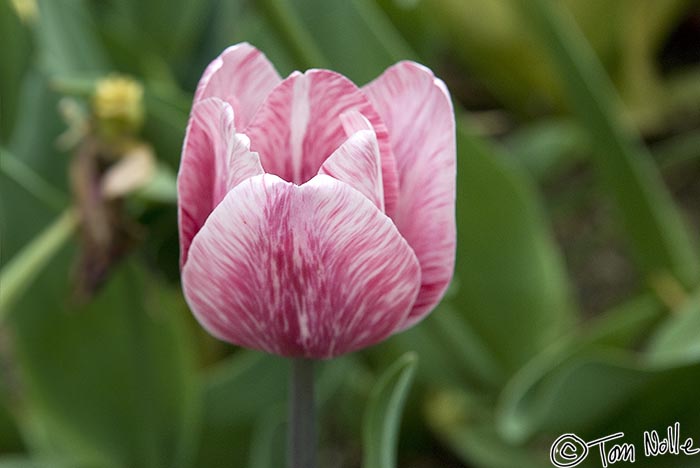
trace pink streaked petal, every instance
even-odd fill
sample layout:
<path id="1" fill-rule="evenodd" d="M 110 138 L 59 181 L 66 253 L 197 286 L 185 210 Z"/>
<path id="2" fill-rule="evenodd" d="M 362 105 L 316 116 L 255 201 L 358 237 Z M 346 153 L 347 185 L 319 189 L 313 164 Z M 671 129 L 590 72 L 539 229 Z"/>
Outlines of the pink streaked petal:
<path id="1" fill-rule="evenodd" d="M 286 180 L 300 185 L 315 176 L 322 164 L 348 138 L 340 116 L 350 111 L 359 112 L 369 121 L 376 135 L 380 152 L 385 204 L 388 213 L 392 212 L 397 199 L 398 180 L 388 133 L 382 120 L 365 95 L 349 80 L 340 74 L 326 70 L 310 70 L 303 74 L 294 72 L 275 88 L 262 105 L 245 132 L 251 139 L 251 148 L 259 153 L 265 172 L 276 174 Z"/>
<path id="2" fill-rule="evenodd" d="M 263 173 L 257 154 L 249 152 L 249 138 L 235 132 L 233 110 L 229 104 L 217 98 L 209 98 L 195 103 L 192 110 L 186 133 L 178 179 L 178 200 L 181 253 L 181 267 L 185 263 L 191 241 L 214 208 L 230 189 L 247 178 Z"/>
<path id="3" fill-rule="evenodd" d="M 182 274 L 185 296 L 196 317 L 210 333 L 228 342 L 281 355 L 311 358 L 328 358 L 369 346 L 387 337 L 403 324 L 412 306 L 420 286 L 420 268 L 413 252 L 391 221 L 363 196 L 345 184 L 325 175 L 318 175 L 302 186 L 296 186 L 269 173 L 246 180 L 231 191 L 211 215 L 192 243 L 189 257 Z"/>
<path id="4" fill-rule="evenodd" d="M 246 127 L 265 98 L 282 79 L 264 54 L 254 47 L 247 43 L 240 43 L 228 48 L 208 66 L 198 84 L 195 94 L 194 102 L 210 97 L 216 97 L 230 103 L 233 107 L 236 117 L 236 126 L 241 129 Z"/>
<path id="5" fill-rule="evenodd" d="M 264 173 L 258 154 L 250 151 L 250 140 L 246 135 L 238 133 L 234 135 L 229 154 L 227 188 L 228 191 L 248 178 Z"/>
<path id="6" fill-rule="evenodd" d="M 384 213 L 384 202 L 380 156 L 375 134 L 372 130 L 360 130 L 354 134 L 324 162 L 320 169 L 318 174 L 325 174 L 349 185 L 364 195 L 379 209 Z"/>
<path id="7" fill-rule="evenodd" d="M 212 98 L 195 103 L 192 109 L 183 146 L 183 152 L 178 177 L 178 200 L 181 253 L 181 266 L 184 264 L 191 241 L 213 209 L 225 193 L 225 179 L 219 176 L 224 172 L 227 165 L 226 147 L 235 132 L 233 110 L 230 105 L 216 98 Z"/>
<path id="8" fill-rule="evenodd" d="M 341 122 L 346 133 L 348 137 L 349 136 L 361 130 L 373 130 L 372 126 L 368 119 L 359 112 L 354 110 L 351 110 L 340 115 Z"/>
<path id="9" fill-rule="evenodd" d="M 399 175 L 399 204 L 393 218 L 400 231 L 414 250 L 421 264 L 422 278 L 421 290 L 414 307 L 403 327 L 407 327 L 417 322 L 439 302 L 452 278 L 456 243 L 455 212 L 456 151 L 454 114 L 448 91 L 443 82 L 435 77 L 428 68 L 412 62 L 402 62 L 390 68 L 378 78 L 363 88 L 389 129 L 390 136 Z"/>

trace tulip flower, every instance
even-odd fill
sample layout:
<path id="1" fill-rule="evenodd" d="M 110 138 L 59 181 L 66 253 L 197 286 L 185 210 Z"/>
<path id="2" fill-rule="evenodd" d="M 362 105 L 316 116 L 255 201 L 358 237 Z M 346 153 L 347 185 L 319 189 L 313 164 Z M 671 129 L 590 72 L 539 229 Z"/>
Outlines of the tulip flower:
<path id="1" fill-rule="evenodd" d="M 362 89 L 338 72 L 317 69 L 293 73 L 283 80 L 263 54 L 247 43 L 229 47 L 207 67 L 197 87 L 185 139 L 178 181 L 182 281 L 185 297 L 198 321 L 215 337 L 234 344 L 289 357 L 316 359 L 329 358 L 370 346 L 419 322 L 437 305 L 452 278 L 455 250 L 455 134 L 454 115 L 447 87 L 424 66 L 408 61 L 394 65 Z"/>

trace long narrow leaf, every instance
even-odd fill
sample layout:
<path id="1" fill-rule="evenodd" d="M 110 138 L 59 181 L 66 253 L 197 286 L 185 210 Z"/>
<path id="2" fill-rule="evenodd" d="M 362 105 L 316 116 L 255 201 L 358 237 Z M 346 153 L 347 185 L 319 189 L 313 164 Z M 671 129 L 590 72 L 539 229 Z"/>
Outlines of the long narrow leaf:
<path id="1" fill-rule="evenodd" d="M 0 171 L 12 179 L 35 197 L 50 207 L 59 210 L 63 209 L 67 202 L 67 198 L 62 192 L 51 185 L 38 175 L 29 167 L 5 149 L 0 148 Z"/>
<path id="2" fill-rule="evenodd" d="M 696 284 L 700 276 L 700 261 L 691 239 L 671 198 L 651 160 L 649 153 L 634 132 L 619 121 L 619 100 L 600 63 L 571 17 L 551 0 L 514 0 L 523 16 L 529 20 L 535 33 L 545 46 L 552 63 L 564 82 L 569 101 L 582 123 L 586 126 L 595 148 L 595 161 L 614 199 L 637 261 L 645 275 L 650 276 L 668 270 L 686 285 Z"/>
<path id="3" fill-rule="evenodd" d="M 363 426 L 364 468 L 396 468 L 396 453 L 400 420 L 403 407 L 415 371 L 417 360 L 416 355 L 408 352 L 392 365 L 380 378 L 373 391 L 365 413 Z"/>
<path id="4" fill-rule="evenodd" d="M 43 268 L 68 239 L 78 224 L 78 216 L 74 210 L 70 209 L 65 212 L 40 234 L 11 259 L 0 271 L 0 325 L 7 314 L 12 305 L 26 290 Z"/>

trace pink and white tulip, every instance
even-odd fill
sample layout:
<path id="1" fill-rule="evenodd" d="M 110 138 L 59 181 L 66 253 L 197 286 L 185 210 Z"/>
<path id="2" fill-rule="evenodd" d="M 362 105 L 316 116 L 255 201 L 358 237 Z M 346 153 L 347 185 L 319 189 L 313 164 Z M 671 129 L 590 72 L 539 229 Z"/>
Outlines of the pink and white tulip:
<path id="1" fill-rule="evenodd" d="M 452 278 L 455 252 L 455 134 L 454 115 L 447 88 L 428 68 L 412 62 L 399 62 L 361 89 L 339 73 L 315 69 L 281 78 L 263 53 L 244 42 L 227 49 L 207 67 L 197 87 L 184 145 L 178 180 L 182 280 L 185 296 L 196 318 L 212 335 L 231 343 L 289 357 L 329 358 L 370 346 L 420 321 L 437 305 Z"/>

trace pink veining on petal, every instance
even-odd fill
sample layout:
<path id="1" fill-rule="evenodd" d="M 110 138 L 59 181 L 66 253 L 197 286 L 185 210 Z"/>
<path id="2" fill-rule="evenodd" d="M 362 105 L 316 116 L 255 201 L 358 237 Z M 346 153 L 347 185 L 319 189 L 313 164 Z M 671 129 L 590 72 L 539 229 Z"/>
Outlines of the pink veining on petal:
<path id="1" fill-rule="evenodd" d="M 357 190 L 370 200 L 379 209 L 384 213 L 384 202 L 380 155 L 376 137 L 373 130 L 360 130 L 355 133 L 325 161 L 319 170 L 319 174 L 325 174 L 345 183 Z"/>
<path id="2" fill-rule="evenodd" d="M 186 133 L 178 178 L 178 205 L 181 252 L 181 267 L 186 262 L 190 243 L 211 212 L 232 187 L 249 177 L 263 173 L 257 154 L 249 152 L 249 141 L 246 136 L 235 133 L 233 110 L 229 104 L 216 98 L 208 98 L 194 104 Z"/>
<path id="3" fill-rule="evenodd" d="M 254 47 L 247 43 L 241 43 L 228 48 L 208 66 L 198 84 L 195 94 L 194 102 L 211 97 L 216 97 L 225 101 L 232 105 L 236 116 L 236 125 L 240 130 L 246 127 L 265 98 L 282 79 L 264 54 Z"/>
<path id="4" fill-rule="evenodd" d="M 404 322 L 415 300 L 420 284 L 420 268 L 413 252 L 391 221 L 366 198 L 345 184 L 325 175 L 318 175 L 302 186 L 296 186 L 269 173 L 248 179 L 230 191 L 211 215 L 192 243 L 189 259 L 183 269 L 183 288 L 188 302 L 196 317 L 209 332 L 222 339 L 243 346 L 286 356 L 301 356 L 309 358 L 328 358 L 369 346 L 387 337 Z"/>
<path id="5" fill-rule="evenodd" d="M 258 111 L 250 125 L 244 132 L 251 137 L 251 148 L 259 153 L 262 164 L 266 172 L 275 174 L 288 181 L 301 185 L 316 175 L 323 162 L 347 139 L 341 116 L 351 111 L 359 112 L 369 121 L 376 135 L 381 157 L 382 178 L 386 210 L 391 214 L 396 204 L 398 185 L 398 179 L 388 133 L 384 123 L 365 95 L 348 79 L 337 73 L 326 70 L 310 70 L 303 74 L 295 72 L 280 83 L 271 93 Z"/>
<path id="6" fill-rule="evenodd" d="M 440 301 L 452 277 L 454 265 L 456 238 L 455 215 L 455 190 L 456 158 L 454 113 L 447 89 L 442 81 L 436 78 L 429 69 L 413 62 L 402 62 L 390 68 L 363 89 L 381 116 L 388 128 L 399 174 L 399 202 L 393 218 L 398 228 L 415 252 L 421 265 L 422 279 L 421 291 L 403 329 L 422 319 Z"/>
<path id="7" fill-rule="evenodd" d="M 342 124 L 347 136 L 349 136 L 361 130 L 373 130 L 372 126 L 368 119 L 359 112 L 355 110 L 351 110 L 343 113 L 340 117 Z"/>

